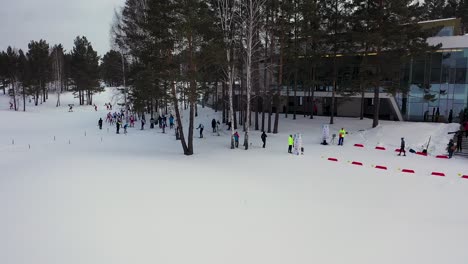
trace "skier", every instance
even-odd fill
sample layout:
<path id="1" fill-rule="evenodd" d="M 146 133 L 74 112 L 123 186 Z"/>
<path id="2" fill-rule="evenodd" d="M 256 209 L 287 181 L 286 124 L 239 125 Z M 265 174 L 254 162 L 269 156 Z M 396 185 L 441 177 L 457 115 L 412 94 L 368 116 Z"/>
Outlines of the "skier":
<path id="1" fill-rule="evenodd" d="M 116 123 L 116 134 L 119 134 L 121 124 L 121 120 L 119 118 Z"/>
<path id="2" fill-rule="evenodd" d="M 291 153 L 292 155 L 292 149 L 294 142 L 293 136 L 291 134 L 288 139 L 288 153 Z"/>
<path id="3" fill-rule="evenodd" d="M 216 120 L 214 119 L 212 119 L 212 125 L 213 133 L 217 132 L 216 131 Z"/>
<path id="4" fill-rule="evenodd" d="M 155 121 L 153 117 L 151 117 L 150 122 L 150 129 L 153 129 L 154 127 L 154 125 Z"/>
<path id="5" fill-rule="evenodd" d="M 127 134 L 128 123 L 126 123 L 123 128 L 124 128 L 124 134 Z"/>
<path id="6" fill-rule="evenodd" d="M 204 126 L 202 124 L 198 124 L 200 125 L 196 128 L 199 129 L 200 129 L 200 138 L 203 138 L 203 132 Z"/>
<path id="7" fill-rule="evenodd" d="M 435 119 L 436 121 L 434 122 L 439 122 L 440 112 L 439 107 L 437 107 L 436 114 L 436 118 Z"/>
<path id="8" fill-rule="evenodd" d="M 73 105 L 69 105 L 69 112 L 73 112 Z"/>
<path id="9" fill-rule="evenodd" d="M 237 131 L 234 133 L 235 147 L 238 148 L 239 143 L 239 139 L 240 137 Z"/>
<path id="10" fill-rule="evenodd" d="M 216 123 L 216 126 L 217 136 L 220 136 L 219 129 L 220 124 L 219 119 Z"/>
<path id="11" fill-rule="evenodd" d="M 461 152 L 462 150 L 462 145 L 463 135 L 461 131 L 459 133 L 458 131 L 457 138 L 457 152 Z"/>
<path id="12" fill-rule="evenodd" d="M 450 139 L 449 143 L 447 145 L 447 149 L 449 156 L 449 158 L 452 158 L 453 154 L 455 150 L 455 146 L 453 140 L 454 139 Z"/>
<path id="13" fill-rule="evenodd" d="M 97 111 L 97 106 L 98 105 L 94 104 L 95 111 Z"/>
<path id="14" fill-rule="evenodd" d="M 134 124 L 135 120 L 133 115 L 131 115 L 130 118 L 130 127 L 134 127 Z"/>
<path id="15" fill-rule="evenodd" d="M 99 129 L 102 130 L 103 121 L 101 117 L 98 122 Z"/>
<path id="16" fill-rule="evenodd" d="M 226 130 L 231 130 L 232 123 L 230 120 L 228 123 L 227 121 L 228 129 Z"/>
<path id="17" fill-rule="evenodd" d="M 261 137 L 263 144 L 263 148 L 265 148 L 267 135 L 266 136 L 265 131 L 263 131 Z"/>
<path id="18" fill-rule="evenodd" d="M 401 141 L 400 151 L 398 155 L 399 156 L 401 156 L 402 151 L 405 157 L 406 156 L 405 145 L 405 141 L 403 137 L 402 136 Z"/>
<path id="19" fill-rule="evenodd" d="M 144 130 L 144 126 L 146 121 L 144 121 L 146 120 L 142 118 L 141 121 L 141 130 Z"/>
<path id="20" fill-rule="evenodd" d="M 159 116 L 158 119 L 159 128 L 162 128 L 162 120 L 163 120 L 161 116 Z"/>
<path id="21" fill-rule="evenodd" d="M 449 112 L 448 121 L 448 123 L 452 123 L 453 117 L 453 111 L 452 108 Z"/>
<path id="22" fill-rule="evenodd" d="M 344 138 L 347 133 L 345 129 L 344 128 L 340 128 L 342 129 L 339 132 L 339 138 L 338 145 L 344 146 L 343 145 Z"/>
<path id="23" fill-rule="evenodd" d="M 167 127 L 166 120 L 167 119 L 163 119 L 162 124 L 163 133 L 165 133 L 165 128 Z"/>
<path id="24" fill-rule="evenodd" d="M 14 109 L 13 108 L 13 104 L 14 103 L 10 102 L 10 110 Z"/>
<path id="25" fill-rule="evenodd" d="M 170 128 L 171 129 L 173 129 L 174 125 L 174 118 L 172 114 L 171 114 L 169 118 Z"/>

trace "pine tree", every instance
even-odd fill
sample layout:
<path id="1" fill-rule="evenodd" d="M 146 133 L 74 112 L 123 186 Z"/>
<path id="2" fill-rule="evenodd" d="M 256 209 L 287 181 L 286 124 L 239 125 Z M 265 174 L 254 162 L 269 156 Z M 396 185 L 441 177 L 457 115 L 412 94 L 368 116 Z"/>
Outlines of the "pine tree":
<path id="1" fill-rule="evenodd" d="M 30 93 L 29 88 L 31 84 L 31 70 L 30 63 L 22 50 L 19 50 L 18 55 L 19 53 L 18 62 L 18 78 L 21 84 L 21 92 L 23 100 L 23 111 L 26 111 L 26 98 Z"/>
<path id="2" fill-rule="evenodd" d="M 122 55 L 119 51 L 112 50 L 103 55 L 102 62 L 100 66 L 100 70 L 101 78 L 108 86 L 115 87 L 123 85 L 123 70 Z"/>
<path id="3" fill-rule="evenodd" d="M 99 58 L 96 51 L 92 47 L 91 43 L 84 37 L 77 37 L 74 42 L 74 46 L 71 55 L 72 55 L 71 60 L 72 77 L 75 86 L 75 90 L 78 94 L 80 105 L 84 105 L 86 101 L 87 105 L 92 105 L 92 95 L 96 92 L 103 91 L 99 84 Z"/>
<path id="4" fill-rule="evenodd" d="M 7 49 L 6 54 L 5 60 L 6 62 L 6 70 L 5 72 L 8 79 L 8 81 L 11 85 L 11 89 L 10 88 L 9 92 L 11 91 L 10 96 L 12 97 L 13 101 L 14 110 L 16 111 L 18 110 L 17 101 L 17 97 L 16 99 L 17 94 L 18 78 L 19 73 L 18 60 L 19 57 L 17 51 L 13 49 L 10 45 Z"/>
<path id="5" fill-rule="evenodd" d="M 47 84 L 50 79 L 51 75 L 51 61 L 49 55 L 49 46 L 45 40 L 41 40 L 39 41 L 31 41 L 28 45 L 29 49 L 27 53 L 28 60 L 30 64 L 31 70 L 31 86 L 33 93 L 35 97 L 35 105 L 37 106 L 41 95 L 42 97 L 41 103 L 46 101 L 47 98 L 46 91 Z"/>

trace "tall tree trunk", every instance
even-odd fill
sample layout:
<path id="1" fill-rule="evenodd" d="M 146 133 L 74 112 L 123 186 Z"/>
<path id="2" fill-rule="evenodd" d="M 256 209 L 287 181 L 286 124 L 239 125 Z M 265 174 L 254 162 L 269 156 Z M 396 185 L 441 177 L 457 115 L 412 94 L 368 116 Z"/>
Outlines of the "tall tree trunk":
<path id="1" fill-rule="evenodd" d="M 361 96 L 361 100 L 360 105 L 361 103 L 360 116 L 360 120 L 363 120 L 364 118 L 365 102 L 365 91 L 361 88 L 362 89 Z"/>
<path id="2" fill-rule="evenodd" d="M 16 94 L 16 81 L 13 80 L 12 83 L 12 88 L 13 98 L 13 102 L 14 110 L 17 111 L 18 107 L 17 109 Z"/>
<path id="3" fill-rule="evenodd" d="M 379 125 L 379 121 L 380 103 L 380 97 L 379 99 L 380 91 L 380 87 L 378 86 L 374 88 L 374 109 L 373 124 L 373 128 L 377 127 Z"/>
<path id="4" fill-rule="evenodd" d="M 276 134 L 278 133 L 279 117 L 279 112 L 281 96 L 281 92 L 283 75 L 283 64 L 284 56 L 283 52 L 284 42 L 284 34 L 282 31 L 281 35 L 280 48 L 280 57 L 279 66 L 278 79 L 278 83 L 276 99 L 276 111 L 274 124 L 273 133 Z"/>
<path id="5" fill-rule="evenodd" d="M 310 119 L 313 119 L 314 117 L 314 110 L 316 106 L 315 105 L 315 100 L 314 95 L 316 87 L 316 65 L 314 65 L 312 69 L 312 77 L 311 94 L 310 102 L 311 104 L 311 110 Z"/>
<path id="6" fill-rule="evenodd" d="M 297 73 L 297 69 L 295 70 L 294 83 L 294 97 L 293 114 L 293 120 L 296 120 L 297 106 L 297 100 L 298 102 L 297 93 L 297 77 L 298 79 Z"/>
<path id="7" fill-rule="evenodd" d="M 25 113 L 26 109 L 26 88 L 23 84 L 22 86 L 22 90 L 23 104 L 23 110 Z"/>

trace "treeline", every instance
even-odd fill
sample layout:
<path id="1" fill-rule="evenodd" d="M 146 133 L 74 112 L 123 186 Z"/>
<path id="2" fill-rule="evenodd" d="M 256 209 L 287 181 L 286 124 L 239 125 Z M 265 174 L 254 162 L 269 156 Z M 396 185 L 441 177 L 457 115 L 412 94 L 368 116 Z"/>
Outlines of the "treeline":
<path id="1" fill-rule="evenodd" d="M 91 105 L 93 94 L 102 90 L 99 83 L 100 78 L 99 71 L 99 57 L 89 41 L 84 37 L 77 37 L 74 42 L 74 47 L 70 52 L 66 52 L 61 44 L 57 45 L 51 46 L 44 40 L 36 41 L 31 41 L 26 52 L 20 49 L 18 50 L 12 47 L 8 47 L 6 51 L 0 51 L 0 83 L 2 86 L 4 95 L 7 91 L 11 97 L 14 109 L 19 110 L 21 100 L 22 104 L 22 110 L 26 112 L 26 101 L 32 96 L 35 105 L 44 102 L 48 99 L 49 92 L 53 92 L 57 93 L 57 101 L 56 105 L 60 107 L 60 94 L 65 91 L 73 91 L 79 100 L 80 105 L 86 104 Z"/>
<path id="2" fill-rule="evenodd" d="M 412 56 L 429 52 L 438 47 L 428 47 L 426 40 L 433 32 L 423 31 L 416 22 L 438 9 L 432 5 L 440 1 L 427 1 L 422 4 L 412 0 L 194 0 L 127 0 L 122 12 L 118 12 L 112 30 L 116 51 L 111 51 L 102 65 L 107 71 L 106 81 L 110 84 L 121 84 L 126 78 L 129 89 L 129 99 L 135 110 L 152 112 L 172 104 L 182 133 L 182 147 L 186 155 L 193 155 L 193 130 L 197 103 L 205 103 L 211 96 L 215 108 L 223 110 L 223 122 L 231 122 L 235 130 L 240 124 L 245 132 L 244 148 L 249 148 L 248 136 L 251 127 L 269 132 L 277 133 L 282 92 L 295 97 L 298 90 L 306 92 L 310 118 L 313 118 L 314 91 L 320 86 L 330 92 L 331 98 L 330 123 L 334 123 L 335 94 L 362 94 L 362 105 L 364 110 L 364 92 L 371 90 L 374 94 L 374 127 L 378 125 L 380 106 L 379 94 L 383 90 L 390 92 L 405 92 L 409 87 L 402 85 L 400 66 Z M 189 107 L 189 124 L 187 141 L 183 134 L 180 112 L 181 107 Z M 449 1 L 440 7 L 447 10 L 448 3 L 457 3 L 456 11 L 467 5 L 465 1 Z M 291 112 L 296 119 L 297 100 L 291 107 L 286 102 L 286 113 Z M 231 135 L 231 148 L 234 148 L 234 139 Z M 453 16 L 450 12 L 445 11 L 445 15 Z"/>

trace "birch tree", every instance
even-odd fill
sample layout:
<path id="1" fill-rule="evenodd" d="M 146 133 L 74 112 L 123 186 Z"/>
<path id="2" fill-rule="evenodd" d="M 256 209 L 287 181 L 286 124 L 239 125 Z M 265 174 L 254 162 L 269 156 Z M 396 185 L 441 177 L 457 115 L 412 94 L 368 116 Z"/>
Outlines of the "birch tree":
<path id="1" fill-rule="evenodd" d="M 243 44 L 245 51 L 246 82 L 246 118 L 244 128 L 245 126 L 244 146 L 247 151 L 249 144 L 249 139 L 251 111 L 250 107 L 251 105 L 252 83 L 253 60 L 255 53 L 257 53 L 261 43 L 257 37 L 261 24 L 262 14 L 266 0 L 245 0 L 241 9 L 242 13 L 240 16 L 242 22 L 243 36 Z"/>
<path id="2" fill-rule="evenodd" d="M 235 48 L 235 28 L 236 12 L 240 6 L 240 2 L 237 0 L 215 0 L 216 10 L 217 16 L 219 20 L 219 25 L 221 28 L 223 36 L 223 41 L 225 46 L 226 62 L 224 69 L 228 91 L 227 92 L 229 96 L 229 109 L 228 122 L 231 122 L 231 149 L 235 149 L 234 142 L 234 116 L 233 93 L 233 89 L 236 73 L 235 64 L 234 66 L 236 53 Z"/>
<path id="3" fill-rule="evenodd" d="M 57 97 L 56 107 L 59 107 L 61 105 L 60 98 L 63 88 L 63 82 L 64 60 L 64 53 L 62 45 L 55 45 L 52 50 L 51 57 L 52 64 L 53 84 Z"/>

